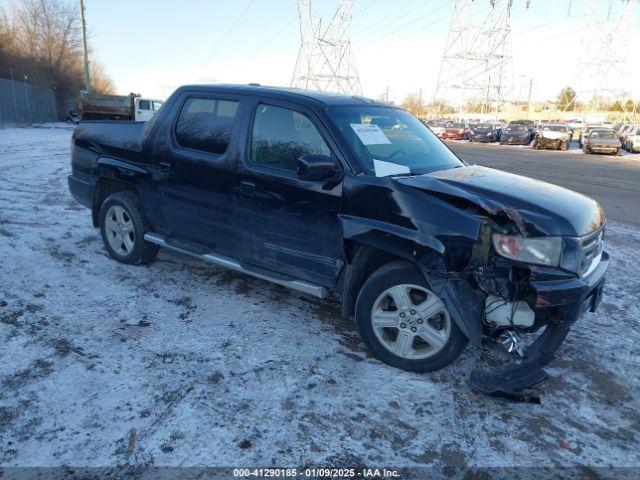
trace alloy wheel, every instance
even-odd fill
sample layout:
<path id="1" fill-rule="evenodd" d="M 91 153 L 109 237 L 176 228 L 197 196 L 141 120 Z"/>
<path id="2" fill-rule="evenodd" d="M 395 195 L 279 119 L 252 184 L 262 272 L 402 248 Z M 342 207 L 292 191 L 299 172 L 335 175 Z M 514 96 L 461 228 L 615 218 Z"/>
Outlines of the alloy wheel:
<path id="1" fill-rule="evenodd" d="M 114 205 L 109 208 L 105 217 L 105 230 L 107 239 L 113 251 L 122 256 L 126 256 L 130 254 L 134 247 L 135 243 L 135 235 L 133 222 L 127 211 L 122 207 L 118 205 Z"/>
<path id="2" fill-rule="evenodd" d="M 451 332 L 451 321 L 448 313 L 441 299 L 433 292 L 421 286 L 406 284 L 400 284 L 386 290 L 377 298 L 372 309 L 371 320 L 374 332 L 377 338 L 388 351 L 402 358 L 414 360 L 424 359 L 432 356 L 439 352 L 444 347 L 448 340 Z"/>

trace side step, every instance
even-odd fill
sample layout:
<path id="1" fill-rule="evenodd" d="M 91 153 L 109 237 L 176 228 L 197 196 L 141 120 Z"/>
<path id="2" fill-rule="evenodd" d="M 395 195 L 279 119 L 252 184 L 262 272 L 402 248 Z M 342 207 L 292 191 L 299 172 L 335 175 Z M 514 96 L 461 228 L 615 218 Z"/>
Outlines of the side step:
<path id="1" fill-rule="evenodd" d="M 327 289 L 321 286 L 300 280 L 284 278 L 269 275 L 261 271 L 262 272 L 253 271 L 245 267 L 237 260 L 210 252 L 202 254 L 190 251 L 167 243 L 163 237 L 153 233 L 146 233 L 143 238 L 149 242 L 186 254 L 190 255 L 216 265 L 261 279 L 295 290 L 320 298 L 325 298 L 327 295 Z"/>

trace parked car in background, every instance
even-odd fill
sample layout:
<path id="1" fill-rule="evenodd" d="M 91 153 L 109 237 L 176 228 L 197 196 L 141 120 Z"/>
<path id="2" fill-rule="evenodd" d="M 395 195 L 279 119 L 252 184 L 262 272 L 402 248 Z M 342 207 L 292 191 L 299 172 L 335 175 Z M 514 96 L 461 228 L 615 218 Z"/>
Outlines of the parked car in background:
<path id="1" fill-rule="evenodd" d="M 511 121 L 510 124 L 517 125 L 523 125 L 530 131 L 532 135 L 532 139 L 535 134 L 536 130 L 536 123 L 534 120 L 530 120 L 524 119 L 526 120 L 519 120 Z"/>
<path id="2" fill-rule="evenodd" d="M 395 367 L 417 373 L 440 369 L 454 361 L 469 342 L 479 348 L 484 339 L 500 347 L 514 361 L 495 370 L 471 372 L 472 388 L 490 394 L 515 394 L 547 377 L 542 368 L 551 361 L 573 325 L 587 310 L 595 311 L 601 300 L 609 258 L 603 247 L 605 216 L 598 202 L 564 188 L 490 168 L 464 163 L 407 110 L 359 97 L 258 86 L 196 85 L 179 88 L 150 122 L 80 122 L 72 136 L 69 187 L 75 199 L 90 210 L 93 226 L 99 228 L 108 255 L 122 264 L 137 265 L 152 262 L 162 246 L 208 262 L 322 298 L 337 297 L 343 317 L 353 317 L 363 341 L 377 358 Z M 521 349 L 519 336 L 539 334 L 531 347 Z M 296 339 L 280 339 L 284 347 Z"/>
<path id="3" fill-rule="evenodd" d="M 591 130 L 597 128 L 603 128 L 602 124 L 600 123 L 595 124 L 591 123 L 593 124 L 585 124 L 581 129 L 579 139 L 579 147 L 582 148 L 583 146 L 583 140 L 585 135 Z"/>
<path id="4" fill-rule="evenodd" d="M 623 143 L 623 147 L 628 151 L 632 153 L 640 152 L 640 125 L 635 125 L 627 134 Z"/>
<path id="5" fill-rule="evenodd" d="M 500 126 L 490 123 L 479 123 L 470 131 L 469 140 L 471 142 L 475 142 L 490 143 L 499 141 L 501 132 Z"/>
<path id="6" fill-rule="evenodd" d="M 445 130 L 444 123 L 440 122 L 429 121 L 426 125 L 428 126 L 428 127 L 433 133 L 439 137 L 441 137 Z"/>
<path id="7" fill-rule="evenodd" d="M 617 133 L 618 137 L 623 145 L 625 144 L 627 136 L 633 131 L 636 126 L 637 125 L 631 124 L 627 124 L 622 127 L 618 129 Z"/>
<path id="8" fill-rule="evenodd" d="M 597 153 L 618 154 L 622 146 L 619 138 L 616 132 L 611 128 L 601 128 L 599 129 L 591 129 L 588 134 L 587 133 L 583 139 L 583 149 L 584 153 Z"/>
<path id="9" fill-rule="evenodd" d="M 450 122 L 446 124 L 444 133 L 440 136 L 444 139 L 463 140 L 468 139 L 470 134 L 469 126 L 463 123 L 454 122 Z"/>
<path id="10" fill-rule="evenodd" d="M 570 142 L 569 129 L 566 124 L 549 124 L 544 126 L 541 130 L 537 132 L 534 139 L 533 148 L 536 149 L 547 148 L 563 150 L 568 150 Z"/>
<path id="11" fill-rule="evenodd" d="M 500 145 L 529 145 L 533 138 L 533 134 L 526 125 L 510 123 L 502 130 L 500 138 Z"/>

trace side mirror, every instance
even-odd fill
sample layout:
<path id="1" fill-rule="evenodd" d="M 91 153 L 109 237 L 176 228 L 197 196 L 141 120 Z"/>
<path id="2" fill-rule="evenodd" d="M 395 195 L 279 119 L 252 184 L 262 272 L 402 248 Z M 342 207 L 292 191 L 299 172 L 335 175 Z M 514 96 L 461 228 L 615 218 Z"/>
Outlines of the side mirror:
<path id="1" fill-rule="evenodd" d="M 300 180 L 315 181 L 328 179 L 335 176 L 338 169 L 336 162 L 330 157 L 326 155 L 302 155 L 297 160 L 297 175 Z"/>

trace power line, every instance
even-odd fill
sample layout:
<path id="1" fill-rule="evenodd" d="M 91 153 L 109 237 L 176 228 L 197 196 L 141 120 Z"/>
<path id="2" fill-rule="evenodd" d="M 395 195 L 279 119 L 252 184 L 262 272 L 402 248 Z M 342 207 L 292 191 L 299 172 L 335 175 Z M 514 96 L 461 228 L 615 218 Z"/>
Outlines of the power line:
<path id="1" fill-rule="evenodd" d="M 393 18 L 399 15 L 401 15 L 405 8 L 411 4 L 413 0 L 410 0 L 403 5 L 403 6 L 396 8 L 394 13 L 390 15 L 386 15 L 380 19 L 375 21 L 360 29 L 354 32 L 354 36 L 358 36 L 376 26 L 386 22 L 390 22 L 393 23 Z"/>
<path id="2" fill-rule="evenodd" d="M 256 55 L 260 52 L 273 41 L 279 36 L 296 21 L 297 17 L 292 17 L 284 26 L 273 35 L 266 40 L 267 41 L 262 42 L 261 46 L 254 52 L 254 55 Z"/>
<path id="3" fill-rule="evenodd" d="M 210 52 L 205 58 L 203 62 L 203 68 L 205 67 L 214 55 L 218 51 L 220 47 L 227 39 L 243 18 L 255 1 L 256 0 L 250 0 L 237 18 L 234 21 L 230 27 L 223 36 L 220 41 L 218 41 L 214 47 Z"/>

